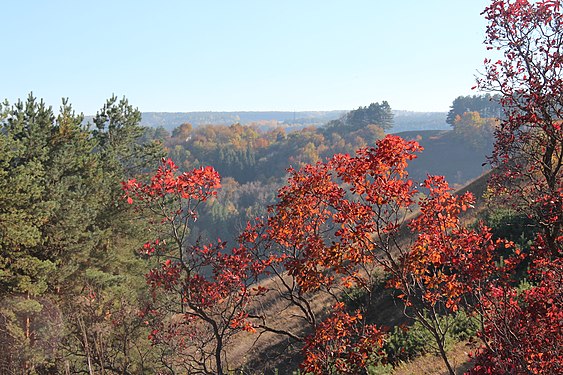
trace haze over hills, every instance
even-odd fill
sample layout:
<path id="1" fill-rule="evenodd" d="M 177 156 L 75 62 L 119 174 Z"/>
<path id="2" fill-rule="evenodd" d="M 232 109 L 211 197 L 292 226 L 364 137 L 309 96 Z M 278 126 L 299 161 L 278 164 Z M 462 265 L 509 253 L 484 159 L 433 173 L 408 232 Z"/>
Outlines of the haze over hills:
<path id="1" fill-rule="evenodd" d="M 282 124 L 286 125 L 295 124 L 300 124 L 304 126 L 316 125 L 320 125 L 340 117 L 348 111 L 342 110 L 335 110 L 331 111 L 254 111 L 218 112 L 211 111 L 189 112 L 142 112 L 142 125 L 154 127 L 160 126 L 168 130 L 172 130 L 183 123 L 189 123 L 195 126 L 211 124 L 216 125 L 230 125 L 236 123 L 244 125 L 252 123 L 261 123 Z"/>
<path id="2" fill-rule="evenodd" d="M 394 124 L 391 132 L 394 133 L 406 131 L 423 130 L 450 130 L 451 126 L 446 123 L 447 112 L 418 112 L 402 110 L 394 110 Z"/>
<path id="3" fill-rule="evenodd" d="M 336 120 L 348 111 L 342 110 L 334 110 L 330 111 L 251 111 L 227 112 L 143 112 L 141 124 L 150 127 L 162 127 L 170 132 L 183 123 L 189 123 L 196 127 L 202 125 L 210 124 L 219 125 L 230 125 L 236 123 L 245 125 L 253 123 L 263 128 L 269 128 L 277 126 L 283 126 L 297 129 L 309 126 L 321 126 L 332 120 Z M 397 132 L 413 130 L 445 130 L 451 127 L 445 122 L 447 112 L 417 112 L 401 110 L 394 110 L 394 125 L 391 132 Z"/>

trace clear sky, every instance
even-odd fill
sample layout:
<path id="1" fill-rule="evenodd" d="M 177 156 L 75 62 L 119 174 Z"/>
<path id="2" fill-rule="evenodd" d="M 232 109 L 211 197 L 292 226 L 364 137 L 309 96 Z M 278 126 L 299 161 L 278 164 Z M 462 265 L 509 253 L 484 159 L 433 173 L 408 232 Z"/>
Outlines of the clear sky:
<path id="1" fill-rule="evenodd" d="M 186 112 L 195 111 L 277 110 L 316 110 L 351 109 L 377 101 L 387 100 L 393 109 L 420 111 L 446 111 L 455 97 L 470 94 L 486 53 L 483 44 L 485 22 L 480 14 L 487 4 L 487 0 L 278 0 L 120 1 L 0 0 L 3 37 L 0 43 L 0 99 L 7 98 L 11 103 L 31 92 L 57 108 L 62 97 L 68 97 L 77 111 L 93 115 L 112 94 L 125 97 L 142 111 Z"/>

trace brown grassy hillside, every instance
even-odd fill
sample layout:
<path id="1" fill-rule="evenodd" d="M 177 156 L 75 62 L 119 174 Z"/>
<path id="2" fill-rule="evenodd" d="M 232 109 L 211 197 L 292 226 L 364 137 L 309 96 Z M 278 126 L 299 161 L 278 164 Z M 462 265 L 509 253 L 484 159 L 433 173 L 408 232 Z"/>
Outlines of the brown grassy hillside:
<path id="1" fill-rule="evenodd" d="M 486 157 L 491 154 L 492 150 L 490 145 L 482 145 L 476 146 L 468 142 L 452 131 L 411 131 L 396 134 L 406 139 L 418 141 L 423 148 L 424 146 L 424 151 L 418 155 L 418 158 L 410 162 L 408 169 L 411 178 L 416 181 L 421 181 L 425 179 L 428 174 L 435 175 L 444 175 L 451 186 L 458 187 L 466 185 L 469 181 L 473 180 L 487 171 L 488 167 L 482 165 L 487 161 Z"/>

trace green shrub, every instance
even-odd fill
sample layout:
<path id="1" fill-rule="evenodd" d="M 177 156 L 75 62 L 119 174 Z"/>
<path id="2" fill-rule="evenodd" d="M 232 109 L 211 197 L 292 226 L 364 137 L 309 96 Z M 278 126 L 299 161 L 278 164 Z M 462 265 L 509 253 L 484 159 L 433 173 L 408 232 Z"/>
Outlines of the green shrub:
<path id="1" fill-rule="evenodd" d="M 451 323 L 451 327 L 449 333 L 452 341 L 457 342 L 469 340 L 471 337 L 475 337 L 479 329 L 480 325 L 479 320 L 475 317 L 469 315 L 461 310 L 454 316 Z"/>
<path id="2" fill-rule="evenodd" d="M 416 357 L 431 351 L 431 347 L 430 343 L 434 340 L 429 331 L 424 328 L 420 323 L 416 322 L 411 327 L 394 327 L 389 336 L 383 348 L 383 349 L 387 356 L 387 362 L 395 365 L 403 361 L 408 361 Z"/>
<path id="3" fill-rule="evenodd" d="M 535 238 L 538 228 L 525 214 L 517 213 L 512 210 L 504 208 L 499 208 L 488 211 L 484 218 L 485 224 L 491 228 L 494 238 L 503 238 L 512 241 L 522 249 L 525 250 L 529 249 Z"/>
<path id="4" fill-rule="evenodd" d="M 416 322 L 408 327 L 394 327 L 383 347 L 386 358 L 383 362 L 391 364 L 395 366 L 401 362 L 405 362 L 427 353 L 437 353 L 434 337 L 420 322 Z M 446 338 L 446 348 L 451 347 L 454 343 L 467 340 L 472 337 L 474 337 L 479 329 L 479 323 L 477 319 L 468 315 L 464 311 L 460 311 L 453 315 L 440 317 L 442 326 L 449 326 Z"/>

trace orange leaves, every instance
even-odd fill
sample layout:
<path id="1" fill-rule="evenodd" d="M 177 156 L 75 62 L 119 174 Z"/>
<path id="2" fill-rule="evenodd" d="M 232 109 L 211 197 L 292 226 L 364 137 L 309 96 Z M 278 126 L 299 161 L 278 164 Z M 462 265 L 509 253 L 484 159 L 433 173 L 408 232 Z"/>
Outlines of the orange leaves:
<path id="1" fill-rule="evenodd" d="M 358 150 L 357 156 L 338 154 L 328 161 L 306 166 L 299 170 L 289 170 L 290 176 L 287 184 L 279 192 L 279 202 L 271 210 L 272 214 L 267 223 L 265 239 L 279 248 L 281 252 L 287 255 L 284 266 L 304 291 L 314 290 L 323 285 L 329 287 L 333 280 L 327 273 L 350 274 L 358 264 L 373 263 L 375 246 L 371 237 L 376 233 L 386 235 L 397 231 L 402 217 L 399 213 L 414 204 L 413 197 L 417 191 L 407 176 L 406 168 L 408 160 L 412 160 L 421 148 L 415 141 L 406 141 L 399 137 L 390 135 L 377 142 L 377 147 Z"/>
<path id="2" fill-rule="evenodd" d="M 373 266 L 381 265 L 391 276 L 389 285 L 398 289 L 408 311 L 423 320 L 445 310 L 455 312 L 460 308 L 462 300 L 470 294 L 475 302 L 485 288 L 500 284 L 519 259 L 505 259 L 500 263 L 500 248 L 512 248 L 511 242 L 493 240 L 490 230 L 482 225 L 476 229 L 464 228 L 459 215 L 473 206 L 474 198 L 470 193 L 455 195 L 442 176 L 429 176 L 421 186 L 426 196 L 415 200 L 419 193 L 406 171 L 407 164 L 421 148 L 416 142 L 409 142 L 392 135 L 378 141 L 377 147 L 359 150 L 356 156 L 338 154 L 328 160 L 296 170 L 290 170 L 288 184 L 279 191 L 279 203 L 271 207 L 267 221 L 248 228 L 242 237 L 257 247 L 263 245 L 273 253 L 282 255 L 271 263 L 277 274 L 287 271 L 294 281 L 288 289 L 287 299 L 307 298 L 304 293 L 321 289 L 330 289 L 334 284 L 373 290 Z M 341 305 L 336 305 L 334 313 L 317 327 L 315 333 L 305 340 L 303 370 L 314 373 L 357 373 L 383 338 L 375 327 L 365 325 L 360 314 L 347 314 Z M 408 226 L 417 237 L 411 247 L 405 247 L 399 239 L 399 233 L 409 214 L 414 213 L 418 207 L 420 213 Z M 445 343 L 441 328 L 425 322 L 439 345 Z M 316 320 L 308 319 L 314 327 Z"/>
<path id="3" fill-rule="evenodd" d="M 392 203 L 405 207 L 410 206 L 413 193 L 412 182 L 407 177 L 406 167 L 408 161 L 416 157 L 415 153 L 423 149 L 414 141 L 406 141 L 397 136 L 389 135 L 377 142 L 376 147 L 357 150 L 358 157 L 340 156 L 336 155 L 329 161 L 329 165 L 335 170 L 342 181 L 351 185 L 350 190 L 373 205 L 382 205 Z"/>
<path id="4" fill-rule="evenodd" d="M 304 372 L 315 374 L 337 373 L 342 374 L 355 374 L 362 373 L 371 357 L 380 350 L 383 342 L 384 334 L 373 325 L 365 324 L 362 315 L 358 312 L 352 315 L 345 312 L 343 303 L 337 303 L 333 308 L 333 313 L 318 326 L 314 334 L 306 338 L 303 351 L 305 358 L 301 365 Z"/>
<path id="5" fill-rule="evenodd" d="M 216 195 L 216 190 L 221 187 L 219 174 L 211 166 L 206 166 L 199 169 L 195 169 L 189 173 L 184 173 L 179 176 L 176 181 L 176 187 L 184 199 L 195 198 L 204 201 L 211 195 Z"/>
<path id="6" fill-rule="evenodd" d="M 377 147 L 359 150 L 357 156 L 337 155 L 325 162 L 307 166 L 298 171 L 290 170 L 289 184 L 280 190 L 280 202 L 271 209 L 272 214 L 267 223 L 265 239 L 287 256 L 283 261 L 285 268 L 304 292 L 330 286 L 338 278 L 350 286 L 364 281 L 352 276 L 358 267 L 377 262 L 385 265 L 394 276 L 390 283 L 401 290 L 407 299 L 419 291 L 425 303 L 432 305 L 441 301 L 454 311 L 463 294 L 493 274 L 496 248 L 501 245 L 493 243 L 488 229 L 483 227 L 479 232 L 461 227 L 459 215 L 473 205 L 474 197 L 469 193 L 459 196 L 453 194 L 444 178 L 440 176 L 429 176 L 422 185 L 428 192 L 428 196 L 415 203 L 414 196 L 418 193 L 406 172 L 407 164 L 421 148 L 416 142 L 408 142 L 396 136 L 388 136 L 377 143 Z M 392 254 L 387 239 L 397 235 L 406 213 L 418 206 L 421 212 L 410 224 L 410 228 L 418 236 L 409 253 L 405 250 L 400 262 L 387 261 Z M 420 291 L 409 290 L 413 281 L 424 289 Z"/>
<path id="7" fill-rule="evenodd" d="M 420 201 L 420 214 L 410 224 L 411 229 L 417 236 L 410 252 L 401 258 L 401 267 L 405 270 L 391 279 L 391 285 L 403 291 L 403 299 L 415 298 L 412 293 L 407 293 L 410 283 L 414 280 L 422 292 L 422 302 L 431 306 L 442 302 L 449 310 L 456 311 L 463 294 L 478 292 L 484 283 L 499 278 L 498 274 L 507 274 L 508 267 L 514 267 L 516 263 L 506 262 L 499 264 L 500 248 L 512 248 L 514 244 L 504 241 L 493 241 L 490 229 L 482 225 L 477 229 L 468 229 L 461 225 L 459 214 L 473 204 L 473 197 L 469 194 L 458 196 L 453 194 L 443 178 L 434 176 L 427 179 L 423 184 L 429 191 L 428 196 Z"/>

